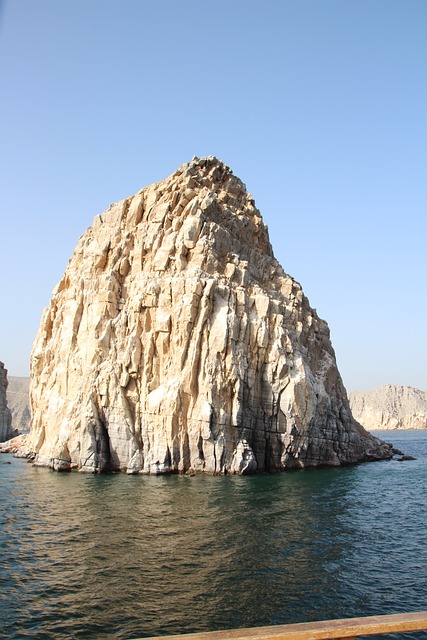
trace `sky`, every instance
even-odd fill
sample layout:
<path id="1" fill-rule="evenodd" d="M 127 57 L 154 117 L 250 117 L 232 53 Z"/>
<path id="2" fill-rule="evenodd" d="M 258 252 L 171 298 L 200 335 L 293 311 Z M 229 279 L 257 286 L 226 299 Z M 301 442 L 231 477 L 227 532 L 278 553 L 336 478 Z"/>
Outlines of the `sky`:
<path id="1" fill-rule="evenodd" d="M 427 1 L 415 0 L 123 0 L 0 0 L 0 261 L 0 358 L 12 376 L 28 376 L 30 353 L 42 315 L 82 233 L 109 204 L 133 194 L 148 184 L 165 178 L 194 156 L 216 155 L 245 182 L 268 226 L 275 256 L 289 274 L 300 283 L 311 304 L 328 323 L 340 373 L 348 391 L 367 390 L 388 383 L 427 389 L 426 289 L 427 187 Z"/>

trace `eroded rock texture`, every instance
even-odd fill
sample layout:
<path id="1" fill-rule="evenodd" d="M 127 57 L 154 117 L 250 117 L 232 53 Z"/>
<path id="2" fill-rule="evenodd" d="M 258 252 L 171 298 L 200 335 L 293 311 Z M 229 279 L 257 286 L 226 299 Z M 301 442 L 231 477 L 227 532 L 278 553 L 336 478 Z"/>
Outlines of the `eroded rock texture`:
<path id="1" fill-rule="evenodd" d="M 16 433 L 12 427 L 12 416 L 7 404 L 7 388 L 8 384 L 7 375 L 7 371 L 4 367 L 4 363 L 0 362 L 0 442 L 6 441 L 12 438 Z"/>
<path id="2" fill-rule="evenodd" d="M 243 473 L 327 464 L 336 465 L 392 456 L 389 447 L 365 433 L 353 420 L 331 346 L 328 327 L 311 308 L 298 283 L 286 274 L 274 258 L 266 227 L 243 183 L 221 162 L 211 156 L 182 165 L 171 177 L 111 206 L 105 213 L 99 215 L 81 238 L 43 316 L 31 359 L 32 446 L 38 463 L 58 469 L 76 468 L 87 472 L 125 470 L 129 473 L 157 473 L 194 470 L 215 473 Z"/>

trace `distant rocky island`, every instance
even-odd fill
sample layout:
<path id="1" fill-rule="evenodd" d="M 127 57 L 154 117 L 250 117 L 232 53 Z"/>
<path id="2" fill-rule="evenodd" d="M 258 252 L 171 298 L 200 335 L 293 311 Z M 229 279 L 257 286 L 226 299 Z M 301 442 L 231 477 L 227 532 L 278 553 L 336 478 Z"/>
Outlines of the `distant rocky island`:
<path id="1" fill-rule="evenodd" d="M 300 286 L 275 260 L 263 219 L 243 184 L 222 161 L 212 157 L 191 160 L 168 178 L 112 205 L 96 219 L 80 240 L 42 318 L 31 358 L 31 400 L 32 424 L 29 440 L 35 463 L 57 469 L 93 472 L 124 471 L 131 473 L 205 472 L 217 474 L 269 471 L 324 465 L 340 465 L 392 457 L 392 447 L 369 434 L 353 419 L 331 345 L 328 326 L 310 306 Z"/>
<path id="2" fill-rule="evenodd" d="M 427 429 L 427 392 L 407 386 L 402 386 L 387 384 L 370 391 L 364 392 L 349 392 L 350 405 L 354 418 L 368 430 Z"/>

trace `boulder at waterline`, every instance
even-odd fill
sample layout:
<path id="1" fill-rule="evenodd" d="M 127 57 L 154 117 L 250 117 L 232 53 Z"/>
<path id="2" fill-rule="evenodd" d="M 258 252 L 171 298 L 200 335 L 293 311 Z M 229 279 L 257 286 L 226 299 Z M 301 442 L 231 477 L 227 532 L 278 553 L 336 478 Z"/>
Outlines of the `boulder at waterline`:
<path id="1" fill-rule="evenodd" d="M 244 185 L 223 162 L 209 156 L 181 166 L 172 176 L 110 206 L 83 234 L 42 318 L 31 359 L 31 444 L 37 463 L 61 470 L 74 468 L 90 472 L 122 470 L 131 473 L 199 472 L 220 473 L 244 473 L 323 465 L 338 465 L 392 457 L 391 448 L 364 431 L 353 419 L 337 367 L 327 325 L 311 308 L 298 283 L 285 273 L 273 255 L 266 226 Z"/>

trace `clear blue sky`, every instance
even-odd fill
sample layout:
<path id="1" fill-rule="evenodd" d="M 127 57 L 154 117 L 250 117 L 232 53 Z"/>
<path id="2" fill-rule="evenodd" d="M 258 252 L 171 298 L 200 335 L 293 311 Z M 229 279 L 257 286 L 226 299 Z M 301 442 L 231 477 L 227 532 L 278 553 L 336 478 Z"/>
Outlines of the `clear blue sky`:
<path id="1" fill-rule="evenodd" d="M 421 0 L 117 0 L 6 0 L 0 6 L 1 145 L 0 152 L 1 279 L 0 355 L 11 375 L 28 375 L 29 356 L 40 318 L 81 234 L 109 204 L 167 176 L 194 155 L 217 155 L 247 184 L 268 226 L 275 254 L 285 270 L 300 282 L 311 303 L 329 324 L 338 365 L 348 390 L 364 390 L 389 382 L 427 389 L 426 291 L 427 119 L 427 1 Z"/>

